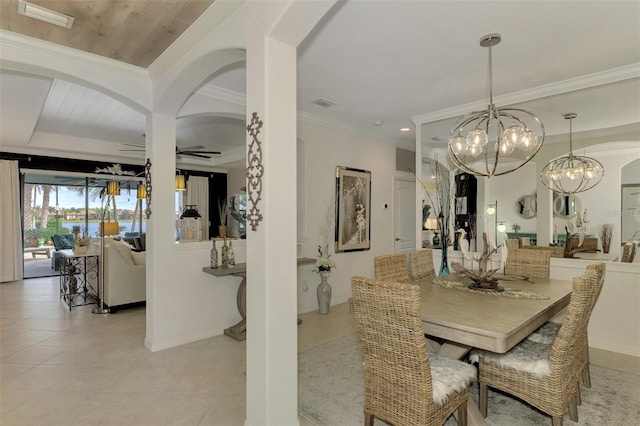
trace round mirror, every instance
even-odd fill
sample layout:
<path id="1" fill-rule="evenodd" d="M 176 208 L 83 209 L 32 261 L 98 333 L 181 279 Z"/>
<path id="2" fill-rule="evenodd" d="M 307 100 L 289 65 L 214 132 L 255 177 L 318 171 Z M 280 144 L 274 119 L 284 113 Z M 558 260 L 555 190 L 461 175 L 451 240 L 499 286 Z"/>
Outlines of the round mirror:
<path id="1" fill-rule="evenodd" d="M 570 218 L 576 216 L 582 209 L 582 204 L 580 198 L 574 195 L 559 194 L 554 192 L 553 199 L 553 214 L 555 217 L 566 218 Z"/>
<path id="2" fill-rule="evenodd" d="M 516 202 L 515 209 L 519 216 L 525 219 L 530 219 L 535 217 L 537 213 L 537 199 L 536 195 L 526 195 L 519 198 Z"/>

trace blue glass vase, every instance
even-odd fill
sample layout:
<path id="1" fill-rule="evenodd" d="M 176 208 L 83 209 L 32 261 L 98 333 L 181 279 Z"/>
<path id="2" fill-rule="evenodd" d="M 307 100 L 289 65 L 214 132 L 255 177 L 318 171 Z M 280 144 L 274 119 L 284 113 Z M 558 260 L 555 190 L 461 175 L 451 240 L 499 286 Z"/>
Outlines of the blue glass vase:
<path id="1" fill-rule="evenodd" d="M 442 249 L 442 255 L 441 264 L 438 276 L 441 276 L 450 274 L 450 271 L 448 263 L 448 235 L 443 230 L 443 234 L 441 239 Z"/>

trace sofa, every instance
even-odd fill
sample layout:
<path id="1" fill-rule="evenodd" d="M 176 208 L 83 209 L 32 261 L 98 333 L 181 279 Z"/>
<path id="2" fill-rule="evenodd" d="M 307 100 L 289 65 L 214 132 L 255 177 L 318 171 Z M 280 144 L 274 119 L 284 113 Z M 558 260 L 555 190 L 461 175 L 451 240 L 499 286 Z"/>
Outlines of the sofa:
<path id="1" fill-rule="evenodd" d="M 129 245 L 122 241 L 118 241 L 110 239 L 105 239 L 104 266 L 104 303 L 113 311 L 128 305 L 139 304 L 146 301 L 146 256 L 145 252 L 134 252 Z M 99 250 L 99 241 L 97 250 Z"/>

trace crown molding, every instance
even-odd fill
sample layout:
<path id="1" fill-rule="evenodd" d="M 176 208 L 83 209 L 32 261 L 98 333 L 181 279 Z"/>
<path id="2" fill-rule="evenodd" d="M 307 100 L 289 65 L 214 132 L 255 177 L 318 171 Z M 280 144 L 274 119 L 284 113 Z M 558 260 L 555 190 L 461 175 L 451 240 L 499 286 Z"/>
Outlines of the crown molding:
<path id="1" fill-rule="evenodd" d="M 2 64 L 1 68 L 5 68 L 6 54 L 6 49 L 17 49 L 24 51 L 32 52 L 42 58 L 41 63 L 51 63 L 48 58 L 85 67 L 104 70 L 110 72 L 125 73 L 134 78 L 149 81 L 149 75 L 146 69 L 141 67 L 69 47 L 30 37 L 4 30 L 0 30 L 0 48 Z"/>
<path id="2" fill-rule="evenodd" d="M 553 83 L 494 97 L 494 104 L 499 105 L 510 105 L 588 88 L 604 85 L 621 81 L 640 77 L 640 62 L 629 65 L 573 78 Z M 463 115 L 470 112 L 485 109 L 487 105 L 487 100 L 474 102 L 437 111 L 414 116 L 411 118 L 414 124 L 419 125 Z"/>
<path id="3" fill-rule="evenodd" d="M 177 62 L 192 48 L 209 34 L 215 28 L 225 20 L 243 4 L 246 0 L 216 0 L 211 5 L 189 28 L 185 31 L 148 67 L 149 73 L 153 79 L 161 75 Z"/>

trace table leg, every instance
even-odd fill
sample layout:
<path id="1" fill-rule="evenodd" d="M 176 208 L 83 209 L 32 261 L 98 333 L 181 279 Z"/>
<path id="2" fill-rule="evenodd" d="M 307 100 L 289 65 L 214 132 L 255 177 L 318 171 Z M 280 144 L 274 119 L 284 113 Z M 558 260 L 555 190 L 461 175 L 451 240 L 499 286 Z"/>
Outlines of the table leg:
<path id="1" fill-rule="evenodd" d="M 242 275 L 242 280 L 239 286 L 237 296 L 237 304 L 238 310 L 242 318 L 240 322 L 235 325 L 224 330 L 224 334 L 238 341 L 242 341 L 246 340 L 246 275 Z"/>
<path id="2" fill-rule="evenodd" d="M 437 354 L 440 356 L 456 359 L 460 359 L 466 355 L 470 351 L 471 347 L 452 342 L 444 342 L 438 350 Z M 470 399 L 467 404 L 467 424 L 470 426 L 486 426 L 486 421 L 482 416 L 478 407 L 475 402 Z"/>

